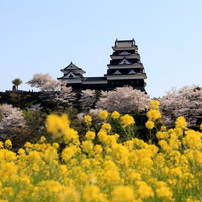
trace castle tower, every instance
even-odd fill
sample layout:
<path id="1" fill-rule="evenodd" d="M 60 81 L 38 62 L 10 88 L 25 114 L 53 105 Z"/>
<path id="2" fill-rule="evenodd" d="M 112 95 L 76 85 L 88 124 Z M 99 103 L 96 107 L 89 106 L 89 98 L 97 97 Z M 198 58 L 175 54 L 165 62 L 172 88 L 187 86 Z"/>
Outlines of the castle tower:
<path id="1" fill-rule="evenodd" d="M 130 40 L 117 40 L 116 39 L 115 44 L 112 48 L 113 49 L 113 53 L 114 54 L 110 55 L 111 59 L 109 64 L 107 65 L 108 67 L 107 74 L 105 74 L 106 79 L 107 77 L 108 84 L 108 88 L 121 87 L 127 85 L 132 86 L 133 88 L 145 91 L 146 82 L 143 80 L 147 78 L 143 65 L 140 60 L 140 56 L 138 53 L 138 47 L 135 43 L 134 39 Z"/>
<path id="2" fill-rule="evenodd" d="M 89 89 L 96 90 L 112 90 L 116 88 L 116 87 L 131 86 L 136 89 L 143 91 L 145 91 L 145 87 L 146 85 L 145 80 L 147 77 L 143 65 L 140 60 L 140 56 L 138 53 L 138 47 L 135 43 L 134 39 L 130 40 L 116 40 L 114 46 L 112 46 L 113 52 L 111 56 L 110 54 L 111 59 L 108 65 L 107 74 L 101 77 L 83 77 L 84 71 L 71 62 L 68 66 L 61 70 L 64 75 L 58 79 L 68 86 L 70 86 L 74 89 L 79 90 Z"/>

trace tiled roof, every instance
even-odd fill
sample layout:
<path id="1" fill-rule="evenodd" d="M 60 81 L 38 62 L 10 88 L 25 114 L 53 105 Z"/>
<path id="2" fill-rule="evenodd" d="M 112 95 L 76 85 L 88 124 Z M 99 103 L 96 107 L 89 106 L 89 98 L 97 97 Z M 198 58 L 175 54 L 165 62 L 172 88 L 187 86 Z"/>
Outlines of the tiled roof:
<path id="1" fill-rule="evenodd" d="M 115 56 L 121 55 L 119 54 L 123 52 L 123 50 L 119 51 L 114 51 L 112 55 Z M 135 50 L 127 50 L 128 53 L 131 53 L 128 55 L 135 53 Z"/>
<path id="2" fill-rule="evenodd" d="M 69 66 L 71 66 L 71 65 L 75 67 L 75 69 L 83 70 L 71 62 L 69 65 L 64 68 L 64 70 L 68 70 Z"/>
<path id="3" fill-rule="evenodd" d="M 115 60 L 110 60 L 110 65 L 117 65 L 122 61 L 124 60 L 122 59 L 113 59 Z M 137 63 L 138 63 L 139 60 L 136 58 L 132 59 L 128 59 L 126 60 L 132 64 Z"/>

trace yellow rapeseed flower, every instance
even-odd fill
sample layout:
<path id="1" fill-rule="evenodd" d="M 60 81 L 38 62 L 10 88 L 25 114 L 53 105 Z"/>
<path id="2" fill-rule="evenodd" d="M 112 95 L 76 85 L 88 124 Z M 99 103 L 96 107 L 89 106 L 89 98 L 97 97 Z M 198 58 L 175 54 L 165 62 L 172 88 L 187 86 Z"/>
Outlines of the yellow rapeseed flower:
<path id="1" fill-rule="evenodd" d="M 112 118 L 114 119 L 118 119 L 120 117 L 120 113 L 116 111 L 114 111 L 111 115 Z"/>
<path id="2" fill-rule="evenodd" d="M 158 143 L 161 148 L 166 152 L 170 152 L 172 149 L 167 142 L 168 141 L 162 140 L 161 139 Z"/>
<path id="3" fill-rule="evenodd" d="M 185 135 L 186 134 L 184 138 L 183 139 L 183 144 L 187 146 L 189 148 L 194 149 L 198 149 L 202 148 L 202 146 L 201 133 L 197 132 L 193 130 L 187 130 L 189 131 L 185 131 Z"/>
<path id="4" fill-rule="evenodd" d="M 93 148 L 93 144 L 91 140 L 85 140 L 87 141 L 83 141 L 81 146 L 83 151 L 86 153 L 89 153 Z"/>
<path id="5" fill-rule="evenodd" d="M 165 182 L 161 181 L 156 183 L 157 187 L 156 191 L 157 197 L 166 199 L 172 199 L 173 194 L 170 188 L 170 187 L 167 186 Z"/>
<path id="6" fill-rule="evenodd" d="M 132 188 L 133 187 L 128 186 L 121 185 L 117 186 L 113 191 L 112 196 L 112 202 L 126 202 L 133 201 L 135 198 L 134 192 Z"/>
<path id="7" fill-rule="evenodd" d="M 158 109 L 160 104 L 161 103 L 157 100 L 154 100 L 150 102 L 149 105 L 150 109 Z"/>
<path id="8" fill-rule="evenodd" d="M 149 121 L 149 119 L 145 124 L 145 125 L 147 129 L 151 129 L 154 128 L 155 125 L 153 121 Z"/>
<path id="9" fill-rule="evenodd" d="M 135 124 L 135 121 L 133 117 L 127 114 L 126 114 L 122 116 L 121 117 L 121 123 L 123 128 L 127 127 L 127 126 Z"/>
<path id="10" fill-rule="evenodd" d="M 150 109 L 146 114 L 148 118 L 150 121 L 154 121 L 161 118 L 162 117 L 160 111 L 156 109 Z"/>
<path id="11" fill-rule="evenodd" d="M 40 152 L 33 150 L 35 151 L 30 151 L 28 155 L 29 161 L 32 163 L 36 163 L 40 161 L 41 159 L 41 157 Z"/>
<path id="12" fill-rule="evenodd" d="M 18 150 L 18 154 L 21 155 L 25 155 L 25 150 L 21 148 Z"/>
<path id="13" fill-rule="evenodd" d="M 141 199 L 145 199 L 151 197 L 155 196 L 154 195 L 154 193 L 151 187 L 144 181 L 137 181 L 136 183 L 138 186 L 137 192 L 138 194 Z"/>
<path id="14" fill-rule="evenodd" d="M 167 139 L 169 137 L 169 133 L 167 132 L 158 131 L 156 134 L 156 137 L 159 139 Z"/>
<path id="15" fill-rule="evenodd" d="M 200 130 L 202 130 L 202 124 L 200 124 Z"/>
<path id="16" fill-rule="evenodd" d="M 5 188 L 1 188 L 3 189 L 1 190 L 3 198 L 10 196 L 11 198 L 12 194 L 13 196 L 15 192 L 14 191 L 13 187 L 3 187 Z"/>
<path id="17" fill-rule="evenodd" d="M 94 185 L 90 185 L 86 186 L 83 190 L 83 198 L 84 202 L 104 202 L 107 200 L 103 197 L 105 196 L 100 192 L 100 188 L 98 186 Z"/>
<path id="18" fill-rule="evenodd" d="M 90 125 L 92 121 L 92 117 L 90 115 L 86 115 L 84 118 L 84 123 L 87 123 L 85 124 Z"/>
<path id="19" fill-rule="evenodd" d="M 160 128 L 161 131 L 166 131 L 166 126 L 161 126 L 161 130 Z"/>
<path id="20" fill-rule="evenodd" d="M 46 122 L 47 130 L 49 133 L 53 133 L 53 134 L 58 132 L 59 131 L 63 131 L 67 128 L 68 128 L 70 123 L 68 118 L 67 114 L 62 114 L 64 115 L 60 116 L 53 114 L 51 114 L 47 116 Z"/>
<path id="21" fill-rule="evenodd" d="M 42 136 L 41 135 L 39 142 L 41 143 L 45 143 L 46 141 L 46 137 Z"/>
<path id="22" fill-rule="evenodd" d="M 115 144 L 112 149 L 112 153 L 113 155 L 116 159 L 120 159 L 124 156 L 128 156 L 129 154 L 128 150 L 124 145 L 120 144 Z"/>
<path id="23" fill-rule="evenodd" d="M 102 130 L 101 129 L 98 133 L 98 137 L 101 142 L 105 142 L 107 138 L 107 134 L 106 131 Z"/>
<path id="24" fill-rule="evenodd" d="M 111 131 L 111 125 L 109 123 L 105 123 L 101 126 L 101 130 L 103 130 L 108 133 L 109 132 Z"/>
<path id="25" fill-rule="evenodd" d="M 53 145 L 54 148 L 57 149 L 59 148 L 59 144 L 56 142 L 54 142 Z"/>
<path id="26" fill-rule="evenodd" d="M 93 140 L 95 137 L 95 132 L 91 131 L 87 131 L 85 137 L 87 138 L 85 139 Z"/>
<path id="27" fill-rule="evenodd" d="M 185 118 L 183 117 L 178 117 L 176 120 L 175 125 L 176 123 L 176 128 L 180 128 L 185 129 L 187 128 L 187 123 Z"/>
<path id="28" fill-rule="evenodd" d="M 5 141 L 5 147 L 7 148 L 11 148 L 12 146 L 12 144 L 11 139 L 10 141 L 9 139 Z"/>
<path id="29" fill-rule="evenodd" d="M 103 149 L 101 145 L 95 145 L 94 147 L 94 151 L 95 155 L 100 155 L 103 151 Z"/>
<path id="30" fill-rule="evenodd" d="M 2 182 L 9 179 L 10 178 L 17 174 L 18 169 L 19 171 L 18 165 L 17 165 L 13 162 L 8 162 L 4 163 L 1 167 L 0 174 L 1 182 Z"/>
<path id="31" fill-rule="evenodd" d="M 75 142 L 78 140 L 78 132 L 75 130 L 71 128 L 66 129 L 64 132 L 63 130 L 63 135 L 64 143 L 67 144 L 72 141 Z"/>
<path id="32" fill-rule="evenodd" d="M 103 110 L 105 111 L 101 111 L 99 114 L 100 119 L 104 120 L 107 119 L 108 115 L 109 115 L 107 111 Z"/>
<path id="33" fill-rule="evenodd" d="M 70 160 L 74 155 L 75 153 L 73 149 L 69 147 L 66 147 L 62 152 L 62 159 L 66 162 Z"/>

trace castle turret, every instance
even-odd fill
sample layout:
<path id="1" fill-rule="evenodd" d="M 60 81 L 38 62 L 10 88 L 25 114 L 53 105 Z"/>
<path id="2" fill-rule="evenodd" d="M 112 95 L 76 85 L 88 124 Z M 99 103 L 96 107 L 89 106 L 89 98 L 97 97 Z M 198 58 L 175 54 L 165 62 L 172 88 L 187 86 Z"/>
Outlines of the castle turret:
<path id="1" fill-rule="evenodd" d="M 131 86 L 137 89 L 144 90 L 142 91 L 146 90 L 144 88 L 146 84 L 144 80 L 145 79 L 147 78 L 143 65 L 140 60 L 140 56 L 137 51 L 138 51 L 138 47 L 135 43 L 134 39 L 130 40 L 117 40 L 115 41 L 115 45 L 112 47 L 113 51 L 112 55 L 110 55 L 111 59 L 109 64 L 107 65 L 108 67 L 107 74 L 105 74 L 105 78 L 106 76 L 108 81 L 108 86 L 112 88 L 119 86 L 119 87 L 127 85 Z"/>
<path id="2" fill-rule="evenodd" d="M 63 69 L 59 70 L 65 74 L 61 77 L 57 79 L 64 83 L 68 84 L 67 85 L 67 86 L 71 86 L 73 84 L 81 84 L 84 79 L 83 74 L 87 73 L 81 69 L 71 62 L 68 66 Z"/>

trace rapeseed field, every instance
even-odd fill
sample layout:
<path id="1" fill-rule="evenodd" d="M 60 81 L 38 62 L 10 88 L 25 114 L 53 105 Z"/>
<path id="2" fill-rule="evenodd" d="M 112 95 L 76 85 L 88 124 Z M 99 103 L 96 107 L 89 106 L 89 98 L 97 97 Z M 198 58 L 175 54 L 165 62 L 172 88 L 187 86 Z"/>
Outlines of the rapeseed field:
<path id="1" fill-rule="evenodd" d="M 156 142 L 151 141 L 146 142 L 134 136 L 135 119 L 128 114 L 122 115 L 115 111 L 111 114 L 106 111 L 101 111 L 99 117 L 102 123 L 97 133 L 91 126 L 93 119 L 88 115 L 84 117 L 84 123 L 88 129 L 82 141 L 77 131 L 70 127 L 70 121 L 66 113 L 60 116 L 53 114 L 49 115 L 46 121 L 47 131 L 54 141 L 50 143 L 43 136 L 37 144 L 32 144 L 28 142 L 17 152 L 12 152 L 12 142 L 8 140 L 4 142 L 0 142 L 0 202 L 37 202 L 39 201 L 62 202 L 170 202 L 174 201 L 181 202 L 202 202 L 202 135 L 201 131 L 202 127 L 197 131 L 188 128 L 186 121 L 183 117 L 179 117 L 176 121 L 175 127 L 167 129 L 162 122 L 159 130 L 155 132 Z M 153 133 L 154 129 L 161 121 L 161 114 L 158 109 L 160 103 L 157 101 L 150 102 L 150 109 L 147 113 L 148 121 L 145 123 L 149 133 Z M 113 128 L 108 121 L 110 119 L 117 121 L 125 132 L 128 140 L 120 141 L 119 134 L 113 132 Z"/>

